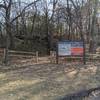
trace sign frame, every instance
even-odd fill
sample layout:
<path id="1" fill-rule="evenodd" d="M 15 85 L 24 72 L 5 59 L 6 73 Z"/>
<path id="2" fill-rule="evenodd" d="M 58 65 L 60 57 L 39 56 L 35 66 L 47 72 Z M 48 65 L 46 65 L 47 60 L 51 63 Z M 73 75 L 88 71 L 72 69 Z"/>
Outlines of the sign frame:
<path id="1" fill-rule="evenodd" d="M 59 41 L 57 42 L 56 53 L 56 61 L 58 65 L 59 61 L 59 57 L 82 57 L 83 58 L 83 62 L 85 65 L 84 61 L 85 63 L 85 50 L 84 41 L 80 40 L 81 41 L 72 41 L 66 40 L 64 41 Z M 73 42 L 75 44 L 76 43 L 80 44 L 79 48 L 82 48 L 83 51 L 80 52 L 84 52 L 83 53 L 79 55 L 80 54 L 77 55 L 73 54 L 73 56 L 71 52 L 68 56 L 65 52 L 65 56 L 64 54 L 61 54 L 63 55 L 59 54 L 59 45 L 60 43 L 64 44 L 62 43 L 69 43 L 72 47 Z M 66 48 L 65 48 L 66 50 L 68 49 Z M 63 50 L 62 49 L 62 51 L 63 51 Z"/>

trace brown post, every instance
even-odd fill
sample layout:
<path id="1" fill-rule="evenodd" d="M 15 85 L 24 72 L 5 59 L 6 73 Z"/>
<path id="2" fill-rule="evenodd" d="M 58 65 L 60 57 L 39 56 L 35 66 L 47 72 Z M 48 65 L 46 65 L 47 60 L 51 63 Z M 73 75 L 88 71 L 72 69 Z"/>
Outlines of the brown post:
<path id="1" fill-rule="evenodd" d="M 38 51 L 36 51 L 36 63 L 38 63 Z"/>
<path id="2" fill-rule="evenodd" d="M 8 51 L 5 47 L 3 53 L 3 63 L 6 64 L 8 63 Z"/>
<path id="3" fill-rule="evenodd" d="M 52 64 L 52 51 L 50 51 L 50 61 Z"/>
<path id="4" fill-rule="evenodd" d="M 56 64 L 60 63 L 59 62 L 59 58 L 58 51 L 58 45 L 57 43 L 56 52 Z"/>

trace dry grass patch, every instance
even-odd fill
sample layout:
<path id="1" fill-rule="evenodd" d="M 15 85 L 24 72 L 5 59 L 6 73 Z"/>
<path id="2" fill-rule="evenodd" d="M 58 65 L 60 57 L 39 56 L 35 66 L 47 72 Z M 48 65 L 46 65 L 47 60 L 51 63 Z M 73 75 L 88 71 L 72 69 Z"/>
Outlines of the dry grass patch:
<path id="1" fill-rule="evenodd" d="M 27 66 L 27 68 L 23 68 L 15 70 L 16 69 L 12 70 L 8 71 L 9 72 L 0 73 L 0 100 L 57 100 L 58 97 L 61 97 L 67 94 L 76 92 L 77 91 L 84 89 L 88 89 L 94 87 L 96 87 L 100 85 L 100 66 L 95 65 L 91 66 L 91 65 L 84 66 L 80 65 L 81 66 L 75 65 L 71 66 L 67 65 L 63 65 L 47 64 L 41 64 L 39 65 Z"/>

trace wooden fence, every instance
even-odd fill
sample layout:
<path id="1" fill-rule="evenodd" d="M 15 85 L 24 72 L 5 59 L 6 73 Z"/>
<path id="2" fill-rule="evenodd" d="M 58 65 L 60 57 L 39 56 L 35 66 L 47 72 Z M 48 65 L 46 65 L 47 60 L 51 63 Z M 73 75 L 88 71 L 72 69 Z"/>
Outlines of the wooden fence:
<path id="1" fill-rule="evenodd" d="M 65 57 L 59 57 L 59 61 L 61 62 L 66 61 L 73 61 L 77 60 L 82 61 L 83 59 L 83 57 L 75 56 L 67 56 Z M 95 61 L 100 61 L 100 54 L 94 54 L 86 53 L 86 58 L 85 56 L 86 61 L 92 61 L 90 62 Z M 50 53 L 51 57 L 50 55 L 50 61 L 54 63 L 56 62 L 56 52 L 55 51 L 51 51 Z"/>
<path id="2" fill-rule="evenodd" d="M 34 52 L 30 52 L 18 51 L 12 50 L 8 50 L 8 61 L 17 60 L 28 59 L 32 59 L 33 58 L 34 59 L 37 64 L 38 62 L 38 58 L 39 56 L 38 51 Z M 0 58 L 3 62 L 4 59 L 5 51 L 5 49 L 1 49 L 0 47 Z"/>
<path id="3" fill-rule="evenodd" d="M 38 51 L 34 52 L 29 52 L 19 51 L 9 50 L 8 53 L 10 59 L 15 59 L 13 58 L 18 59 L 33 59 L 31 58 L 35 59 L 35 62 L 38 63 L 38 58 L 39 54 L 38 56 Z"/>
<path id="4" fill-rule="evenodd" d="M 34 62 L 37 63 L 41 60 L 39 60 L 39 55 L 38 51 L 34 52 L 26 52 L 22 51 L 8 50 L 8 61 L 10 62 L 20 60 L 18 61 L 25 59 L 30 59 L 28 60 L 33 59 Z M 60 62 L 73 61 L 80 61 L 84 58 L 81 57 L 71 56 L 67 57 L 60 57 L 59 60 Z M 87 53 L 86 55 L 86 59 L 87 61 L 91 61 L 91 62 L 96 60 L 100 61 L 100 54 L 91 54 Z M 51 63 L 56 63 L 56 52 L 55 51 L 51 51 L 50 53 L 49 60 Z M 1 49 L 0 47 L 0 61 L 3 61 L 4 60 L 5 50 L 6 49 Z"/>

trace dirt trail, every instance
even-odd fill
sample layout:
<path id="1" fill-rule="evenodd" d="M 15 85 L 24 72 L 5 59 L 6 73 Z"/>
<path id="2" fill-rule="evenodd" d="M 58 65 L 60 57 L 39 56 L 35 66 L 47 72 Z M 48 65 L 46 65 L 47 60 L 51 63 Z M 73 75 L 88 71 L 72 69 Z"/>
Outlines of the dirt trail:
<path id="1" fill-rule="evenodd" d="M 100 86 L 100 65 L 99 63 L 97 64 L 88 64 L 84 66 L 85 65 L 77 64 L 76 65 L 70 64 L 58 64 L 60 65 L 52 64 L 42 64 L 27 66 L 15 66 L 3 67 L 2 69 L 2 66 L 0 67 L 2 70 L 0 72 L 0 100 L 56 100 L 59 98 L 63 97 L 63 96 L 71 93 L 75 93 L 77 91 L 81 91 L 79 90 L 94 88 Z"/>

